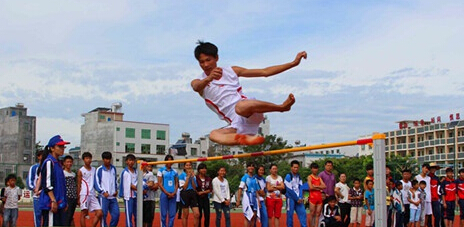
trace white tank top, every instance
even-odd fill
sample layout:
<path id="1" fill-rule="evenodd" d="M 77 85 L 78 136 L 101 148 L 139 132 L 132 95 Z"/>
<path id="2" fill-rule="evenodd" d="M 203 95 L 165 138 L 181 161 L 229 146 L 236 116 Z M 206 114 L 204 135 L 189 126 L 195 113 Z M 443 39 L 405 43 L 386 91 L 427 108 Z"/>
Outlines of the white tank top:
<path id="1" fill-rule="evenodd" d="M 221 120 L 224 120 L 230 124 L 232 121 L 234 115 L 236 115 L 235 110 L 235 106 L 237 102 L 243 99 L 248 98 L 242 93 L 242 89 L 237 75 L 231 67 L 222 67 L 222 77 L 218 80 L 214 80 L 209 83 L 203 90 L 202 96 L 205 100 L 206 105 L 214 112 L 218 115 Z M 199 79 L 203 79 L 207 77 L 207 76 L 204 72 Z"/>
<path id="2" fill-rule="evenodd" d="M 81 186 L 80 195 L 95 195 L 94 188 L 94 184 L 95 168 L 93 167 L 92 166 L 90 170 L 87 170 L 84 166 L 79 169 L 81 171 L 82 175 L 82 179 Z"/>

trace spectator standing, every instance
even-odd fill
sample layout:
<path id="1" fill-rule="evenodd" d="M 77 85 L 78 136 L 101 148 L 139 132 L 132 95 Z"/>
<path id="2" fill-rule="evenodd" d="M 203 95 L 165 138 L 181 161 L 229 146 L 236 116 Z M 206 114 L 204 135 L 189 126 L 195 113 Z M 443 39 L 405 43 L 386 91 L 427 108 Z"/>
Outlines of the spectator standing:
<path id="1" fill-rule="evenodd" d="M 366 176 L 364 180 L 364 190 L 367 190 L 367 180 L 372 180 L 374 183 L 373 170 L 373 165 L 371 164 L 367 164 L 366 167 Z"/>
<path id="2" fill-rule="evenodd" d="M 39 174 L 38 170 L 40 165 L 41 164 L 37 163 L 30 167 L 26 181 L 27 188 L 32 191 L 33 204 L 34 224 L 35 227 L 41 226 L 41 211 L 40 207 L 39 198 L 40 193 L 36 193 L 36 186 L 38 181 L 39 175 Z M 42 158 L 43 154 L 43 150 L 38 150 L 36 153 L 36 157 L 39 162 Z"/>
<path id="3" fill-rule="evenodd" d="M 410 216 L 410 204 L 407 197 L 409 189 L 412 187 L 410 180 L 412 175 L 411 174 L 411 170 L 407 169 L 404 169 L 402 172 L 402 181 L 401 179 L 402 187 L 402 191 L 404 210 L 404 214 L 403 219 L 404 223 L 404 227 L 407 227 L 409 222 Z"/>
<path id="4" fill-rule="evenodd" d="M 224 213 L 225 223 L 225 227 L 231 227 L 230 214 L 230 205 L 231 205 L 229 200 L 230 196 L 230 190 L 228 181 L 225 177 L 226 171 L 225 167 L 220 167 L 218 171 L 218 176 L 212 180 L 213 190 L 213 202 L 214 208 L 216 212 L 216 218 L 215 227 L 221 227 L 221 220 L 222 212 Z"/>
<path id="5" fill-rule="evenodd" d="M 326 187 L 326 186 L 322 178 L 317 176 L 318 170 L 319 167 L 317 163 L 313 162 L 310 166 L 311 171 L 311 175 L 308 176 L 309 195 L 309 207 L 310 211 L 309 215 L 308 226 L 310 227 L 314 225 L 316 227 L 319 225 L 319 219 L 323 205 L 322 192 Z"/>
<path id="6" fill-rule="evenodd" d="M 412 180 L 411 185 L 412 183 L 412 187 L 409 189 L 408 194 L 408 200 L 410 204 L 410 214 L 409 227 L 419 227 L 420 216 L 421 210 L 421 204 L 419 188 L 419 184 L 417 180 Z"/>
<path id="7" fill-rule="evenodd" d="M 43 156 L 45 156 L 40 166 L 40 179 L 42 191 L 41 190 L 39 201 L 41 205 L 43 226 L 64 226 L 65 211 L 67 206 L 66 189 L 66 184 L 63 169 L 61 164 L 57 159 L 64 154 L 65 145 L 70 143 L 65 141 L 58 134 L 50 139 L 46 147 L 45 147 Z"/>
<path id="8" fill-rule="evenodd" d="M 304 205 L 303 192 L 302 186 L 303 184 L 299 174 L 299 168 L 300 164 L 297 160 L 293 160 L 290 165 L 291 167 L 291 172 L 286 175 L 284 181 L 286 189 L 287 209 L 287 219 L 286 221 L 287 227 L 293 227 L 293 213 L 296 212 L 300 223 L 301 227 L 307 227 L 306 212 Z"/>
<path id="9" fill-rule="evenodd" d="M 96 169 L 94 188 L 99 194 L 99 198 L 102 210 L 103 216 L 102 223 L 104 227 L 108 227 L 107 218 L 109 212 L 111 216 L 109 226 L 118 226 L 119 219 L 120 215 L 119 207 L 117 199 L 118 192 L 117 183 L 117 171 L 115 167 L 111 164 L 112 160 L 112 153 L 106 151 L 101 154 L 103 164 Z"/>
<path id="10" fill-rule="evenodd" d="M 322 190 L 325 195 L 323 195 L 323 199 L 324 201 L 326 197 L 335 195 L 335 186 L 336 182 L 335 175 L 332 173 L 333 169 L 333 162 L 329 160 L 325 162 L 324 169 L 325 170 L 320 173 L 319 172 L 319 176 L 325 184 L 326 186 L 326 188 Z"/>
<path id="11" fill-rule="evenodd" d="M 264 165 L 260 165 L 259 164 L 256 178 L 260 189 L 257 192 L 260 205 L 259 206 L 260 218 L 261 226 L 264 227 L 268 227 L 268 213 L 266 207 L 265 200 L 267 191 L 266 186 L 266 181 L 264 177 L 265 171 Z"/>
<path id="12" fill-rule="evenodd" d="M 64 167 L 63 172 L 65 177 L 66 187 L 66 195 L 68 203 L 68 207 L 65 213 L 66 213 L 65 221 L 65 225 L 70 226 L 75 226 L 74 217 L 75 210 L 77 206 L 78 203 L 77 184 L 76 174 L 71 170 L 73 163 L 73 158 L 68 155 L 64 157 L 63 164 Z"/>
<path id="13" fill-rule="evenodd" d="M 349 199 L 351 203 L 351 207 L 350 218 L 351 227 L 356 227 L 357 223 L 360 227 L 361 225 L 362 220 L 362 216 L 363 194 L 363 190 L 361 187 L 361 183 L 359 179 L 355 178 L 353 181 L 353 188 L 350 189 L 348 199 Z"/>
<path id="14" fill-rule="evenodd" d="M 259 186 L 254 173 L 255 168 L 253 163 L 247 163 L 247 171 L 245 175 L 241 179 L 237 195 L 237 207 L 240 206 L 242 191 L 243 193 L 243 197 L 242 201 L 243 206 L 242 208 L 244 213 L 245 219 L 245 227 L 252 227 L 256 224 L 257 213 L 259 210 L 259 203 L 257 195 L 257 191 L 259 190 Z"/>
<path id="15" fill-rule="evenodd" d="M 201 227 L 201 220 L 204 214 L 204 227 L 209 227 L 210 217 L 210 204 L 209 195 L 212 191 L 212 179 L 208 176 L 206 175 L 207 171 L 207 167 L 205 163 L 200 163 L 197 168 L 198 174 L 196 178 L 197 183 L 198 187 L 196 188 L 198 197 L 199 213 L 200 214 L 199 218 L 200 222 L 199 227 Z"/>
<path id="16" fill-rule="evenodd" d="M 366 227 L 371 227 L 374 225 L 375 217 L 374 212 L 375 206 L 374 193 L 373 184 L 374 184 L 372 180 L 367 180 L 366 183 L 366 188 L 367 186 L 364 196 L 365 200 L 366 218 L 365 223 Z"/>
<path id="17" fill-rule="evenodd" d="M 82 159 L 85 164 L 79 170 L 77 176 L 77 187 L 79 194 L 79 198 L 81 211 L 80 224 L 81 227 L 86 227 L 86 219 L 92 211 L 96 213 L 92 222 L 92 226 L 95 227 L 101 221 L 102 217 L 102 212 L 100 204 L 97 198 L 94 190 L 94 186 L 95 168 L 91 166 L 92 158 L 92 154 L 88 152 L 84 152 L 82 155 Z"/>
<path id="18" fill-rule="evenodd" d="M 425 226 L 425 209 L 423 209 L 425 206 L 426 194 L 425 190 L 426 186 L 426 182 L 425 181 L 421 181 L 420 183 L 419 181 L 419 186 L 418 191 L 420 192 L 421 208 L 422 208 L 420 214 L 420 226 Z M 429 225 L 432 225 L 432 222 L 429 222 Z"/>
<path id="19" fill-rule="evenodd" d="M 444 194 L 442 195 L 443 199 L 443 204 L 445 211 L 444 215 L 445 223 L 446 227 L 453 227 L 454 218 L 455 216 L 456 192 L 456 185 L 454 177 L 454 170 L 451 168 L 447 168 L 446 171 L 446 179 L 443 181 L 442 186 Z"/>
<path id="20" fill-rule="evenodd" d="M 132 154 L 127 154 L 125 162 L 126 166 L 121 173 L 120 180 L 119 197 L 124 199 L 125 211 L 126 223 L 126 227 L 136 226 L 137 208 L 136 196 L 137 186 L 136 188 L 137 182 L 137 171 L 134 167 L 136 161 L 136 157 Z"/>
<path id="21" fill-rule="evenodd" d="M 194 227 L 199 226 L 199 218 L 200 218 L 198 206 L 198 199 L 196 193 L 196 188 L 198 187 L 196 177 L 192 168 L 192 162 L 186 162 L 184 166 L 184 170 L 179 176 L 179 186 L 181 189 L 181 199 L 183 207 L 182 226 L 187 227 L 188 225 L 189 208 L 191 208 L 193 212 L 194 216 Z"/>
<path id="22" fill-rule="evenodd" d="M 438 187 L 440 183 L 438 176 L 435 175 L 435 172 L 441 168 L 437 163 L 433 162 L 429 164 L 430 169 L 429 170 L 430 183 L 431 195 L 432 211 L 434 218 L 434 225 L 435 227 L 439 227 L 442 217 L 441 208 L 440 210 L 441 205 L 440 201 L 440 197 L 438 193 Z"/>
<path id="23" fill-rule="evenodd" d="M 427 186 L 425 187 L 426 199 L 425 208 L 421 208 L 426 210 L 425 211 L 425 215 L 426 215 L 425 221 L 425 225 L 428 226 L 428 223 L 432 223 L 431 217 L 432 215 L 432 206 L 431 201 L 432 203 L 431 196 L 431 187 L 430 185 L 431 179 L 428 175 L 430 169 L 429 164 L 425 163 L 422 166 L 422 170 L 420 174 L 415 177 L 415 178 L 418 182 L 425 181 Z"/>
<path id="24" fill-rule="evenodd" d="M 5 188 L 4 197 L 5 203 L 4 207 L 3 222 L 3 226 L 6 227 L 6 226 L 15 227 L 18 217 L 18 203 L 21 198 L 22 192 L 20 188 L 16 186 L 16 175 L 12 174 L 9 174 L 6 179 L 7 183 L 7 187 Z"/>
<path id="25" fill-rule="evenodd" d="M 349 193 L 350 189 L 346 182 L 347 178 L 345 173 L 341 173 L 339 177 L 340 181 L 336 184 L 335 188 L 335 192 L 338 198 L 338 205 L 340 209 L 342 227 L 348 227 L 350 223 L 350 218 L 351 206 L 349 198 Z"/>
<path id="26" fill-rule="evenodd" d="M 458 179 L 456 179 L 457 192 L 459 209 L 460 211 L 460 226 L 464 226 L 464 169 L 460 169 L 459 171 L 459 175 Z"/>
<path id="27" fill-rule="evenodd" d="M 167 227 L 165 226 L 174 227 L 174 221 L 176 214 L 176 195 L 178 188 L 178 176 L 177 171 L 172 169 L 172 163 L 167 163 L 166 165 L 158 170 L 157 174 L 159 185 L 161 191 L 160 198 L 160 210 L 162 227 Z M 169 154 L 165 156 L 165 161 L 174 160 L 173 156 Z M 166 216 L 169 215 L 168 223 L 166 223 Z"/>
<path id="28" fill-rule="evenodd" d="M 268 220 L 269 226 L 279 227 L 279 221 L 281 216 L 283 203 L 281 195 L 281 191 L 285 189 L 285 185 L 281 176 L 277 175 L 278 171 L 278 168 L 276 164 L 270 164 L 270 172 L 271 174 L 266 177 L 266 184 L 267 190 L 266 205 L 269 221 Z M 274 222 L 273 220 L 274 217 Z"/>
<path id="29" fill-rule="evenodd" d="M 397 181 L 395 184 L 395 187 L 392 194 L 393 199 L 392 202 L 392 207 L 393 211 L 392 214 L 393 218 L 393 222 L 392 227 L 403 227 L 404 223 L 403 219 L 404 213 L 404 209 L 402 191 L 403 187 L 401 181 Z"/>
<path id="30" fill-rule="evenodd" d="M 154 175 L 152 171 L 153 171 L 152 165 L 148 164 L 143 166 L 143 180 L 146 184 L 147 190 L 146 188 L 146 193 L 143 200 L 143 226 L 146 227 L 152 227 L 153 225 L 154 216 L 155 212 L 155 191 L 158 190 L 158 181 L 156 177 Z"/>

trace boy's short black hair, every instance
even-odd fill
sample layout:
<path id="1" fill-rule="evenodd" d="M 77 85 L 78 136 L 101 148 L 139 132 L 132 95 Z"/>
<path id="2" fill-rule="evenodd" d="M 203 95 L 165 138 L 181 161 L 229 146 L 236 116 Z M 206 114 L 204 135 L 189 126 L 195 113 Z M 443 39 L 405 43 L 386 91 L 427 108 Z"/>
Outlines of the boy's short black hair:
<path id="1" fill-rule="evenodd" d="M 406 173 L 411 173 L 411 170 L 409 169 L 405 169 L 401 172 L 403 173 L 408 172 Z"/>
<path id="2" fill-rule="evenodd" d="M 463 173 L 464 172 L 464 168 L 461 168 L 459 171 L 459 173 Z"/>
<path id="3" fill-rule="evenodd" d="M 369 180 L 371 179 L 367 180 L 366 181 L 366 185 L 368 185 L 371 181 L 373 184 L 373 180 Z"/>
<path id="4" fill-rule="evenodd" d="M 256 166 L 254 162 L 247 162 L 246 166 L 247 168 L 251 166 L 255 167 Z"/>
<path id="5" fill-rule="evenodd" d="M 424 163 L 423 165 L 422 163 L 422 168 L 427 167 L 425 168 L 430 169 L 430 165 L 428 163 Z"/>
<path id="6" fill-rule="evenodd" d="M 418 183 L 421 185 L 427 185 L 426 181 L 423 180 Z"/>
<path id="7" fill-rule="evenodd" d="M 354 184 L 356 181 L 361 182 L 359 178 L 354 178 L 353 181 Z"/>
<path id="8" fill-rule="evenodd" d="M 112 159 L 112 153 L 108 151 L 106 151 L 101 154 L 102 159 Z"/>
<path id="9" fill-rule="evenodd" d="M 169 154 L 165 156 L 164 161 L 168 161 L 169 159 L 174 160 L 174 157 L 171 155 Z"/>
<path id="10" fill-rule="evenodd" d="M 334 195 L 332 195 L 327 198 L 327 202 L 334 201 L 338 200 L 337 199 Z"/>
<path id="11" fill-rule="evenodd" d="M 135 155 L 131 154 L 128 154 L 126 157 L 126 161 L 129 160 L 136 160 L 136 159 Z"/>
<path id="12" fill-rule="evenodd" d="M 36 154 L 36 157 L 43 155 L 44 151 L 43 149 L 39 149 L 38 151 L 37 149 L 35 156 Z"/>
<path id="13" fill-rule="evenodd" d="M 200 163 L 197 167 L 197 171 L 200 171 L 202 169 L 207 169 L 207 165 L 204 163 Z"/>
<path id="14" fill-rule="evenodd" d="M 331 160 L 327 160 L 324 165 L 331 164 L 333 165 L 333 162 Z"/>
<path id="15" fill-rule="evenodd" d="M 218 50 L 217 46 L 209 42 L 204 42 L 200 40 L 198 40 L 197 44 L 198 44 L 194 51 L 195 58 L 198 60 L 199 60 L 200 54 L 204 54 L 210 56 L 212 56 L 216 58 L 218 55 Z"/>
<path id="16" fill-rule="evenodd" d="M 411 181 L 411 185 L 413 186 L 419 183 L 418 182 L 418 181 L 414 179 L 414 180 Z"/>
<path id="17" fill-rule="evenodd" d="M 6 183 L 12 179 L 15 179 L 16 181 L 17 178 L 15 174 L 10 174 L 6 177 L 5 182 Z"/>
<path id="18" fill-rule="evenodd" d="M 450 172 L 454 172 L 454 170 L 450 167 L 446 168 L 446 172 L 445 170 L 446 173 Z"/>
<path id="19" fill-rule="evenodd" d="M 63 161 L 65 161 L 69 159 L 71 159 L 71 161 L 73 161 L 73 157 L 69 155 L 66 155 L 63 159 Z"/>
<path id="20" fill-rule="evenodd" d="M 300 164 L 298 160 L 292 160 L 290 164 L 291 168 L 294 164 L 297 164 L 299 167 Z"/>
<path id="21" fill-rule="evenodd" d="M 373 164 L 367 164 L 366 167 L 366 171 L 373 170 Z"/>
<path id="22" fill-rule="evenodd" d="M 314 169 L 312 168 L 318 169 L 319 167 L 317 163 L 314 162 L 310 164 L 310 169 Z"/>
<path id="23" fill-rule="evenodd" d="M 399 180 L 395 182 L 395 186 L 398 187 L 401 185 L 402 186 L 403 185 L 401 181 L 399 181 Z"/>
<path id="24" fill-rule="evenodd" d="M 86 158 L 87 157 L 92 158 L 92 154 L 89 152 L 84 152 L 82 155 L 82 160 Z"/>

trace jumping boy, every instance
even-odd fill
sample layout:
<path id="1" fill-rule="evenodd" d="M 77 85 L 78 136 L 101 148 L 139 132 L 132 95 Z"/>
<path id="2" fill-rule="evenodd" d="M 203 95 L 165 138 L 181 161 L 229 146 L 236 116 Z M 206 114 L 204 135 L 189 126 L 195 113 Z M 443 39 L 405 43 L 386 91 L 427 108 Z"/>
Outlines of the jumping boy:
<path id="1" fill-rule="evenodd" d="M 82 155 L 82 159 L 84 163 L 84 166 L 80 168 L 77 174 L 77 187 L 79 194 L 80 207 L 81 209 L 80 225 L 84 227 L 86 226 L 86 218 L 89 214 L 89 212 L 95 212 L 95 216 L 91 226 L 97 226 L 98 222 L 100 222 L 102 218 L 102 212 L 100 204 L 96 196 L 93 185 L 94 185 L 95 168 L 91 166 L 92 158 L 92 154 L 88 152 L 84 152 Z"/>
<path id="2" fill-rule="evenodd" d="M 108 227 L 107 218 L 108 212 L 112 216 L 110 221 L 109 226 L 117 226 L 119 221 L 120 214 L 119 209 L 117 198 L 118 191 L 117 186 L 117 171 L 115 167 L 111 164 L 112 160 L 112 156 L 111 152 L 106 151 L 101 154 L 101 156 L 103 163 L 101 166 L 96 169 L 95 179 L 94 186 L 95 190 L 99 193 L 99 198 L 102 210 L 103 216 L 103 226 Z"/>
<path id="3" fill-rule="evenodd" d="M 311 171 L 311 175 L 308 176 L 308 180 L 309 192 L 310 190 L 308 201 L 309 199 L 309 204 L 310 210 L 308 224 L 309 227 L 313 226 L 312 223 L 317 227 L 319 223 L 319 219 L 321 212 L 323 203 L 322 198 L 322 190 L 326 188 L 326 186 L 322 178 L 317 175 L 318 173 L 318 169 L 319 167 L 317 163 L 313 162 L 310 166 Z"/>
<path id="4" fill-rule="evenodd" d="M 267 77 L 275 75 L 285 71 L 298 65 L 302 58 L 308 58 L 305 51 L 298 53 L 293 61 L 285 64 L 272 66 L 262 69 L 248 69 L 236 66 L 228 67 L 218 67 L 217 63 L 219 59 L 218 53 L 218 49 L 213 43 L 199 41 L 197 46 L 194 51 L 195 57 L 198 61 L 203 73 L 198 79 L 194 79 L 191 83 L 192 89 L 205 99 L 206 105 L 219 115 L 221 120 L 225 120 L 229 125 L 228 127 L 213 130 L 210 134 L 210 139 L 217 143 L 225 145 L 249 145 L 260 144 L 264 142 L 264 138 L 256 135 L 258 132 L 259 123 L 263 120 L 263 113 L 272 112 L 282 112 L 289 111 L 295 100 L 293 94 L 289 94 L 288 98 L 281 104 L 276 104 L 259 100 L 250 99 L 244 95 L 239 81 L 239 77 Z"/>
<path id="5" fill-rule="evenodd" d="M 120 180 L 119 197 L 123 198 L 125 207 L 126 223 L 126 227 L 136 226 L 137 208 L 136 196 L 137 186 L 136 188 L 137 182 L 137 171 L 134 167 L 136 161 L 136 157 L 132 154 L 127 154 L 125 162 L 127 166 L 126 166 L 121 173 Z M 143 220 L 138 220 L 141 221 Z"/>

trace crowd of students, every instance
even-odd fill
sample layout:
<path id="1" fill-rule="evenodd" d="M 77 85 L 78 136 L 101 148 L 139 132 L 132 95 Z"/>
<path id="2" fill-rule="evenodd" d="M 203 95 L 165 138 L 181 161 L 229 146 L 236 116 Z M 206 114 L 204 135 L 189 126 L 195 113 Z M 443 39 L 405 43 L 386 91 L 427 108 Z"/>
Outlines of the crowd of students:
<path id="1" fill-rule="evenodd" d="M 375 214 L 373 165 L 369 164 L 366 168 L 366 177 L 362 180 L 355 178 L 352 183 L 352 187 L 348 186 L 346 173 L 340 173 L 336 182 L 332 161 L 326 161 L 321 172 L 317 163 L 310 164 L 311 173 L 307 178 L 307 189 L 304 186 L 304 178 L 299 175 L 300 163 L 295 160 L 290 163 L 290 172 L 283 177 L 278 175 L 278 166 L 272 163 L 268 168 L 269 175 L 265 176 L 266 166 L 247 163 L 245 173 L 242 178 L 235 198 L 226 179 L 226 167 L 220 167 L 214 180 L 207 176 L 207 164 L 199 163 L 196 174 L 190 161 L 185 163 L 183 172 L 179 175 L 170 162 L 157 170 L 155 175 L 151 165 L 143 165 L 143 212 L 143 226 L 153 226 L 155 206 L 155 191 L 159 190 L 160 218 L 163 227 L 174 225 L 176 214 L 182 221 L 182 226 L 187 227 L 190 210 L 193 215 L 193 226 L 200 227 L 204 216 L 203 226 L 209 227 L 210 217 L 210 199 L 216 212 L 215 226 L 220 227 L 223 214 L 226 227 L 231 227 L 230 210 L 233 203 L 237 206 L 242 205 L 244 216 L 244 225 L 248 227 L 261 226 L 279 226 L 285 195 L 286 207 L 286 226 L 292 227 L 294 223 L 293 214 L 295 212 L 302 227 L 361 226 L 363 212 L 365 216 L 365 226 L 374 226 Z M 26 182 L 28 188 L 33 191 L 34 226 L 74 226 L 75 221 L 79 221 L 81 226 L 85 226 L 90 213 L 94 213 L 91 226 L 119 226 L 119 212 L 118 197 L 124 200 L 126 226 L 135 226 L 137 210 L 136 201 L 137 170 L 135 166 L 136 158 L 133 154 L 128 154 L 125 159 L 126 166 L 117 180 L 117 170 L 112 164 L 112 154 L 104 151 L 101 156 L 103 164 L 97 168 L 90 166 L 93 160 L 92 153 L 86 152 L 82 153 L 83 166 L 75 173 L 71 171 L 74 159 L 70 156 L 66 156 L 60 161 L 67 143 L 59 136 L 54 136 L 49 142 L 43 151 L 38 151 L 36 155 L 40 162 L 31 167 Z M 401 180 L 394 180 L 390 173 L 390 168 L 386 166 L 387 212 L 387 227 L 443 226 L 452 227 L 456 203 L 460 208 L 460 226 L 464 226 L 464 169 L 459 170 L 459 177 L 455 180 L 453 168 L 446 168 L 446 177 L 439 178 L 434 174 L 440 167 L 434 163 L 422 165 L 421 172 L 412 179 L 411 169 L 403 169 Z M 2 189 L 1 194 L 3 217 L 3 226 L 15 226 L 18 218 L 18 205 L 22 192 L 16 185 L 16 175 L 9 175 L 6 179 L 6 188 Z M 77 205 L 81 211 L 79 220 L 73 219 Z M 173 156 L 166 154 L 165 161 L 174 160 Z M 309 195 L 305 198 L 304 189 L 309 191 Z M 309 214 L 305 211 L 307 203 L 309 208 Z"/>

